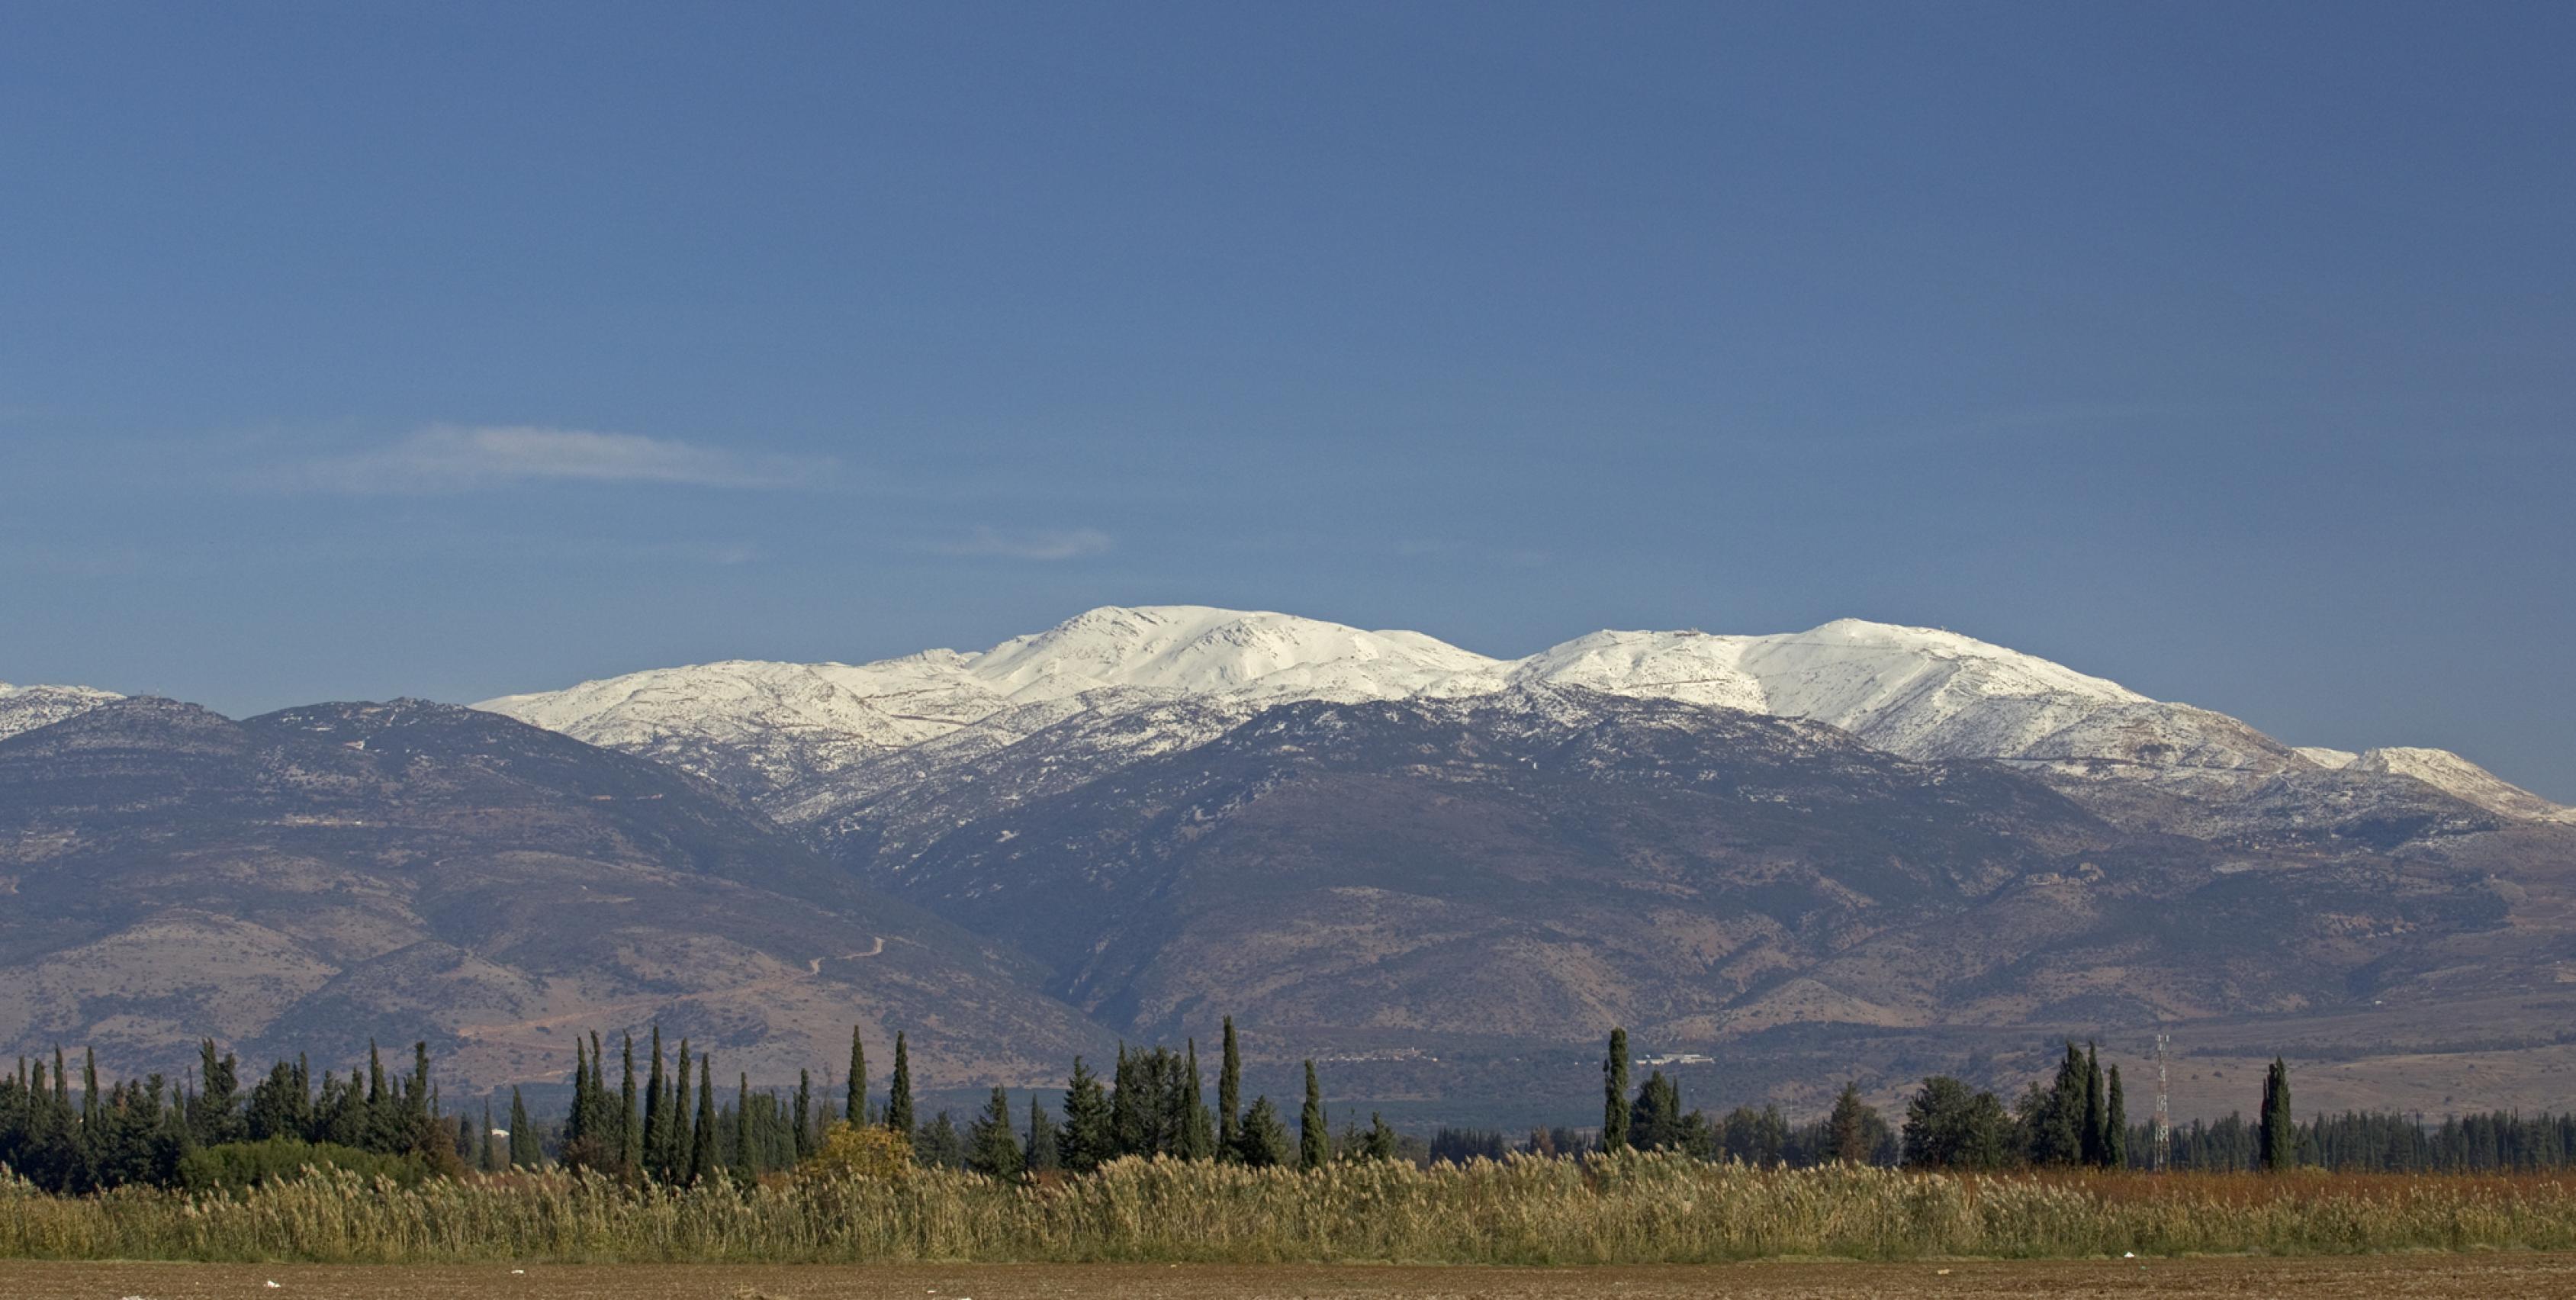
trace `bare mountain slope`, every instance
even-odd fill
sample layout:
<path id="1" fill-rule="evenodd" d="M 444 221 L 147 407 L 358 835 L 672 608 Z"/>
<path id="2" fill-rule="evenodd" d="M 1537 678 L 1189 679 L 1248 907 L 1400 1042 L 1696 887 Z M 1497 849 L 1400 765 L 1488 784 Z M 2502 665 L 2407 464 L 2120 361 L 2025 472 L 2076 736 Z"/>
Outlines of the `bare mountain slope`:
<path id="1" fill-rule="evenodd" d="M 718 1051 L 721 1066 L 773 1080 L 842 1058 L 853 1021 L 881 1038 L 909 1029 L 924 1074 L 945 1081 L 1048 1078 L 1095 1034 L 1079 1017 L 1026 988 L 1026 961 L 873 891 L 777 832 L 760 813 L 694 777 L 480 712 L 414 701 L 300 708 L 236 723 L 190 705 L 142 698 L 110 703 L 0 743 L 0 1037 L 0 1053 L 93 1042 L 114 1069 L 176 1067 L 206 1032 L 251 1049 L 346 1059 L 370 1037 L 431 1040 L 464 1084 L 554 1078 L 570 1068 L 570 1035 L 654 1022 Z"/>
<path id="2" fill-rule="evenodd" d="M 1203 1027 L 1222 1010 L 1334 1044 L 1398 1034 L 1418 1043 L 1470 1035 L 1584 1039 L 1611 1021 L 1698 1043 L 1795 1022 L 1870 1025 L 2117 1023 L 2250 1011 L 2290 1012 L 2350 999 L 2354 972 L 2427 937 L 2501 925 L 2506 905 L 2482 873 L 2407 863 L 2344 839 L 2257 853 L 2121 829 L 2039 784 L 1986 764 L 1916 763 L 1866 747 L 1839 729 L 1669 702 L 1543 689 L 1454 700 L 1275 705 L 1212 741 L 959 823 L 878 872 L 885 885 L 1054 965 L 1057 991 L 1115 1026 L 1141 1033 Z"/>

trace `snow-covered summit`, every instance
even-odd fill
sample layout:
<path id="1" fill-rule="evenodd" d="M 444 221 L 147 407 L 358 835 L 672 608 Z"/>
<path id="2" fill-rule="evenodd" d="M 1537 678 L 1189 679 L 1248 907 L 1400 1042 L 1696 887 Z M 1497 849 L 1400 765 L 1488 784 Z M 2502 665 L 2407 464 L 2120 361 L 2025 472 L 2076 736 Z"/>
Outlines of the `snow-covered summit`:
<path id="1" fill-rule="evenodd" d="M 1801 632 L 1745 636 L 1686 631 L 1598 631 L 1519 659 L 1489 658 L 1417 632 L 1368 630 L 1280 613 L 1181 605 L 1100 608 L 976 653 L 936 650 L 862 665 L 734 661 L 644 672 L 480 705 L 587 741 L 663 758 L 801 809 L 845 806 L 861 789 L 817 789 L 868 764 L 871 790 L 894 769 L 932 780 L 950 753 L 988 753 L 1082 713 L 1121 717 L 1183 700 L 1216 705 L 1226 712 L 1291 700 L 1361 701 L 1466 696 L 1549 686 L 1691 703 L 1829 723 L 1889 752 L 1923 760 L 1985 758 L 2031 764 L 2059 780 L 2258 781 L 2286 773 L 2365 764 L 2365 756 L 2293 750 L 2228 716 L 2161 700 L 2041 658 L 1945 630 L 1845 619 Z M 2499 813 L 2545 817 L 2554 807 L 2440 751 L 2371 751 L 2392 756 L 2364 769 L 2414 776 Z M 954 745 L 931 743 L 973 728 Z"/>
<path id="2" fill-rule="evenodd" d="M 124 697 L 115 693 L 90 687 L 66 685 L 39 685 L 17 686 L 0 681 L 0 739 L 54 723 Z"/>
<path id="3" fill-rule="evenodd" d="M 1018 702 L 1054 699 L 1104 687 L 1131 687 L 1189 695 L 1260 694 L 1289 698 L 1376 699 L 1427 693 L 1458 693 L 1462 687 L 1492 689 L 1500 684 L 1502 664 L 1418 633 L 1366 631 L 1334 623 L 1265 611 L 1235 611 L 1195 605 L 1097 608 L 1039 634 L 1014 638 L 966 661 L 968 673 Z"/>

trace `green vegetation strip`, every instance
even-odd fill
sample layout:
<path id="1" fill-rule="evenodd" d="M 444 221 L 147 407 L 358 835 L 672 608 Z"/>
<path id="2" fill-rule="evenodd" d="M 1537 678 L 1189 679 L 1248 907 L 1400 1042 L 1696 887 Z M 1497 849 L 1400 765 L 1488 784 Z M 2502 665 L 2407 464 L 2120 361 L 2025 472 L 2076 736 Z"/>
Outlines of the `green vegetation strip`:
<path id="1" fill-rule="evenodd" d="M 1304 1172 L 1165 1160 L 1120 1160 L 1087 1177 L 1027 1185 L 932 1169 L 888 1178 L 836 1175 L 679 1189 L 564 1173 L 425 1180 L 413 1186 L 336 1171 L 225 1195 L 130 1187 L 79 1197 L 48 1195 L 15 1178 L 0 1183 L 0 1258 L 407 1263 L 462 1262 L 1387 1262 L 1533 1264 L 1689 1263 L 1800 1255 L 1885 1261 L 1936 1256 L 2046 1258 L 2197 1253 L 2323 1254 L 2415 1249 L 2576 1248 L 2576 1186 L 2553 1178 L 2069 1175 L 1952 1176 L 1845 1166 L 1779 1171 L 1636 1153 L 1576 1160 L 1525 1157 L 1419 1168 L 1400 1162 L 1350 1162 Z"/>

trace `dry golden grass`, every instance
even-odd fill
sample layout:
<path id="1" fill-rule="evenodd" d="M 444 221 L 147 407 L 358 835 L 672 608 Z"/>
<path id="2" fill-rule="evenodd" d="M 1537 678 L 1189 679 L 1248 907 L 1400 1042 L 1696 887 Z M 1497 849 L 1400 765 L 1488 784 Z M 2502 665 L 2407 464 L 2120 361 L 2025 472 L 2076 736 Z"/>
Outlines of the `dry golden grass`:
<path id="1" fill-rule="evenodd" d="M 23 1183 L 0 1187 L 0 1258 L 428 1263 L 493 1261 L 858 1263 L 895 1261 L 1264 1263 L 1361 1261 L 1500 1264 L 1692 1263 L 1793 1256 L 1899 1261 L 1932 1256 L 2050 1258 L 2211 1253 L 2334 1254 L 2411 1249 L 2576 1248 L 2576 1184 L 2552 1178 L 2056 1175 L 1963 1178 L 1859 1168 L 1772 1172 L 1653 1154 L 1607 1160 L 1513 1159 L 1458 1167 L 1365 1163 L 1308 1172 L 1123 1160 L 1097 1176 L 1032 1187 L 937 1171 L 902 1180 L 847 1177 L 774 1180 L 754 1188 L 629 1189 L 600 1178 L 560 1175 L 429 1183 L 409 1189 L 342 1176 L 273 1185 L 234 1198 L 129 1189 L 89 1198 L 45 1197 Z"/>

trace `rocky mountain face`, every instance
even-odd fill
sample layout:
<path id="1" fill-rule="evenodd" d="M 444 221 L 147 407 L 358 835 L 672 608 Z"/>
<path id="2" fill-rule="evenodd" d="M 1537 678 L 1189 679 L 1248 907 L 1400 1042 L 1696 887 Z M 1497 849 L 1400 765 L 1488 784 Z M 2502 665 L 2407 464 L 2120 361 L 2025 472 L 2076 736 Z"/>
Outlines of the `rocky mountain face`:
<path id="1" fill-rule="evenodd" d="M 2567 812 L 2441 751 L 2303 752 L 2242 723 L 1949 632 L 1846 621 L 1791 635 L 1597 632 L 1520 660 L 1491 660 L 1414 633 L 1361 631 L 1282 615 L 1176 607 L 1098 610 L 981 653 L 932 652 L 860 667 L 737 663 L 651 672 L 482 706 L 725 780 L 850 873 L 1038 961 L 1048 991 L 1123 1035 L 1203 1034 L 1226 1012 L 1260 1028 L 1275 1053 L 1320 1052 L 1385 1071 L 1360 1086 L 1425 1098 L 1473 1092 L 1478 1060 L 1530 1062 L 1619 1022 L 1657 1042 L 1719 1053 L 1742 1084 L 1857 1068 L 1903 1071 L 2060 1034 L 2178 1024 L 2292 1027 L 2387 1009 L 2387 1049 L 2455 1038 L 2465 1022 L 2510 1039 L 2549 1024 L 2570 959 L 2564 877 L 2576 863 Z"/>
<path id="2" fill-rule="evenodd" d="M 458 1083 L 492 1085 L 561 1075 L 574 1033 L 660 1025 L 717 1052 L 719 1067 L 773 1079 L 844 1060 L 852 1022 L 883 1044 L 908 1029 L 932 1080 L 1052 1077 L 1070 1053 L 1097 1047 L 1096 1029 L 1028 984 L 1045 973 L 831 867 L 731 794 L 668 766 L 595 748 L 485 712 L 417 701 L 303 707 L 238 723 L 171 700 L 110 701 L 0 743 L 0 1054 L 93 1043 L 111 1068 L 176 1068 L 209 1033 L 253 1055 L 311 1051 L 317 1062 L 353 1059 L 369 1039 L 430 1041 Z"/>

